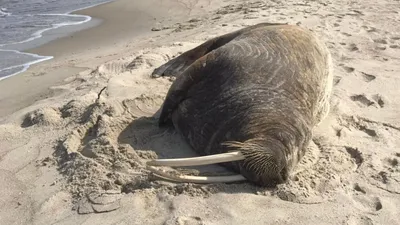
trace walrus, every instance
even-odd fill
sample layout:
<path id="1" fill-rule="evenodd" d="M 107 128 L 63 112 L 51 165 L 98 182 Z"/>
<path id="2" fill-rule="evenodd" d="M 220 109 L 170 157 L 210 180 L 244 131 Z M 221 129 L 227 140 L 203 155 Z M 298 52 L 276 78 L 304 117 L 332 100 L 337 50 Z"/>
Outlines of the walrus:
<path id="1" fill-rule="evenodd" d="M 172 84 L 163 103 L 158 121 L 159 126 L 174 126 L 188 144 L 201 156 L 187 159 L 160 159 L 147 162 L 151 171 L 167 179 L 183 182 L 199 182 L 197 183 L 248 181 L 260 186 L 274 186 L 287 181 L 293 169 L 303 156 L 312 137 L 313 128 L 321 122 L 329 112 L 329 100 L 331 93 L 333 76 L 331 56 L 326 46 L 309 30 L 296 25 L 282 24 L 262 23 L 251 26 L 211 39 L 171 60 L 153 71 L 152 76 L 176 76 L 175 80 Z M 158 170 L 153 166 L 183 166 L 204 165 L 217 162 L 239 174 L 232 176 L 199 177 L 193 176 L 173 176 Z"/>

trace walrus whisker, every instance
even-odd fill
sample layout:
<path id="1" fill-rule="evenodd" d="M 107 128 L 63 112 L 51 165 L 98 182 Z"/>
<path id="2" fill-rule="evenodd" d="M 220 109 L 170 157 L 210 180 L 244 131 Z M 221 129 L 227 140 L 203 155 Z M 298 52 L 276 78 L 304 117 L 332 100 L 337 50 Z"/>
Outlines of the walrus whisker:
<path id="1" fill-rule="evenodd" d="M 168 180 L 176 182 L 193 183 L 203 184 L 214 183 L 230 183 L 235 182 L 244 181 L 247 179 L 246 178 L 239 174 L 235 175 L 221 176 L 200 176 L 180 175 L 176 175 L 178 176 L 171 175 L 163 171 L 159 170 L 152 166 L 147 166 L 147 169 L 157 175 L 157 176 L 162 178 Z"/>
<path id="2" fill-rule="evenodd" d="M 186 158 L 168 159 L 158 159 L 150 161 L 147 162 L 147 165 L 152 166 L 192 166 L 207 165 L 225 162 L 229 162 L 242 160 L 245 159 L 245 158 L 241 152 L 237 151 L 233 152 L 231 152 L 219 154 L 217 154 L 205 156 Z"/>

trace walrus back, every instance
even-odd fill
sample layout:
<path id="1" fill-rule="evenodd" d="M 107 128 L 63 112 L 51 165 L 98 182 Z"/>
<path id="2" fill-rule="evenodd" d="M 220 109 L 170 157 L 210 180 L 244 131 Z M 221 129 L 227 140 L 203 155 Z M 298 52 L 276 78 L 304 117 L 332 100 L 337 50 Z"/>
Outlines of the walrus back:
<path id="1" fill-rule="evenodd" d="M 329 56 L 324 46 L 309 32 L 295 26 L 275 26 L 271 27 L 260 27 L 248 33 L 243 33 L 225 45 L 207 54 L 201 62 L 202 79 L 188 90 L 185 100 L 181 102 L 173 117 L 173 122 L 176 128 L 182 132 L 191 146 L 201 154 L 213 154 L 227 151 L 220 144 L 229 140 L 243 141 L 256 136 L 274 134 L 276 129 L 283 129 L 290 130 L 289 134 L 297 139 L 292 145 L 305 145 L 311 134 L 310 128 L 316 123 L 315 116 L 318 112 L 323 96 L 328 73 L 325 65 L 329 64 Z"/>

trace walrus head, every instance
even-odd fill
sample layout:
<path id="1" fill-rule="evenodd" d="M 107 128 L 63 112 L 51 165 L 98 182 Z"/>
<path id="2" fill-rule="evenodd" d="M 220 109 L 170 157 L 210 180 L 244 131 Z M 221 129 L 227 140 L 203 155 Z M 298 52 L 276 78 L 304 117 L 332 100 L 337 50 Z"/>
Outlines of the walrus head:
<path id="1" fill-rule="evenodd" d="M 244 142 L 226 142 L 223 144 L 234 152 L 239 152 L 244 156 L 244 160 L 238 161 L 230 162 L 231 166 L 248 180 L 261 186 L 271 187 L 287 181 L 289 174 L 289 172 L 286 158 L 284 154 L 284 146 L 277 140 L 266 138 L 258 139 L 251 139 Z"/>
<path id="2" fill-rule="evenodd" d="M 218 154 L 191 158 L 167 159 L 158 159 L 147 162 L 147 168 L 158 176 L 168 180 L 179 182 L 208 183 L 222 183 L 242 181 L 246 180 L 261 186 L 272 187 L 287 181 L 289 175 L 289 171 L 285 154 L 285 150 L 283 144 L 275 139 L 268 138 L 250 139 L 244 142 L 228 141 L 220 144 L 228 149 L 227 153 Z M 223 163 L 240 173 L 240 175 L 222 176 L 201 176 L 171 175 L 155 168 L 154 166 L 193 166 L 214 164 L 217 163 Z"/>

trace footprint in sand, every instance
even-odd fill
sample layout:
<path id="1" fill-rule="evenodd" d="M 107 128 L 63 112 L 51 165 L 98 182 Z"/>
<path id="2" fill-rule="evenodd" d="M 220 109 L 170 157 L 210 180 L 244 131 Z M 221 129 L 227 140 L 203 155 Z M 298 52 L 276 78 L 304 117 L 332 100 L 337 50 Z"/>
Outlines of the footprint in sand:
<path id="1" fill-rule="evenodd" d="M 347 37 L 353 36 L 350 34 L 345 32 L 341 32 L 341 34 Z"/>
<path id="2" fill-rule="evenodd" d="M 361 72 L 362 76 L 364 79 L 365 80 L 363 81 L 370 82 L 376 79 L 376 76 L 374 75 L 363 72 Z"/>
<path id="3" fill-rule="evenodd" d="M 376 39 L 372 40 L 376 43 L 381 44 L 388 44 L 388 41 L 386 39 L 382 38 L 378 39 Z"/>
<path id="4" fill-rule="evenodd" d="M 395 37 L 388 38 L 384 38 L 376 39 L 374 41 L 375 43 L 380 44 L 377 48 L 383 49 L 387 49 L 387 47 L 391 48 L 392 49 L 399 49 L 400 47 L 400 42 L 399 44 L 400 37 L 395 36 Z"/>
<path id="5" fill-rule="evenodd" d="M 362 28 L 369 33 L 373 32 L 377 32 L 379 30 L 377 28 L 369 26 L 361 26 L 361 28 Z"/>
<path id="6" fill-rule="evenodd" d="M 388 45 L 388 41 L 387 40 L 383 38 L 378 38 L 380 39 L 375 39 L 373 40 L 375 44 L 376 44 L 375 49 L 380 50 L 382 51 L 387 49 Z"/>
<path id="7" fill-rule="evenodd" d="M 400 40 L 400 36 L 393 36 L 395 37 L 391 37 L 391 39 L 396 41 Z"/>
<path id="8" fill-rule="evenodd" d="M 355 68 L 354 67 L 346 66 L 343 64 L 339 64 L 344 70 L 345 72 L 350 73 L 354 72 L 355 70 Z"/>
<path id="9" fill-rule="evenodd" d="M 388 48 L 384 45 L 379 45 L 374 48 L 377 50 L 381 50 L 382 51 L 387 49 Z"/>
<path id="10" fill-rule="evenodd" d="M 354 128 L 364 133 L 370 137 L 374 138 L 378 138 L 379 137 L 377 132 L 376 131 L 376 130 L 369 128 L 372 126 L 371 123 L 361 118 L 349 117 L 348 118 L 344 118 L 344 120 L 339 122 L 341 125 L 347 128 Z"/>
<path id="11" fill-rule="evenodd" d="M 390 38 L 386 38 L 374 39 L 373 41 L 377 44 L 376 49 L 381 50 L 386 50 L 388 47 L 392 49 L 400 49 L 399 37 L 394 37 Z"/>
<path id="12" fill-rule="evenodd" d="M 371 99 L 364 94 L 357 94 L 359 95 L 354 95 L 350 96 L 350 99 L 355 102 L 356 102 L 360 103 L 358 105 L 362 107 L 365 107 L 374 106 L 378 108 L 384 108 L 385 105 L 387 101 L 386 98 L 379 94 L 372 95 Z"/>
<path id="13" fill-rule="evenodd" d="M 356 102 L 360 103 L 358 105 L 362 107 L 367 107 L 371 106 L 375 104 L 375 102 L 370 100 L 369 98 L 364 95 L 366 94 L 357 94 L 359 95 L 354 95 L 350 96 L 350 99 L 355 102 Z"/>
<path id="14" fill-rule="evenodd" d="M 338 85 L 340 82 L 342 78 L 343 77 L 338 76 L 334 76 L 333 83 L 334 86 Z"/>
<path id="15" fill-rule="evenodd" d="M 348 147 L 350 146 L 345 146 L 346 151 L 347 151 L 353 160 L 356 165 L 357 165 L 357 169 L 359 168 L 364 161 L 364 159 L 362 154 L 363 153 L 359 151 L 358 148 Z"/>
<path id="16" fill-rule="evenodd" d="M 398 179 L 400 170 L 399 172 L 398 166 L 393 167 L 392 163 L 396 164 L 396 161 L 392 161 L 391 159 L 386 161 L 386 165 L 384 165 L 385 169 L 378 172 L 376 171 L 371 177 L 371 183 L 378 187 L 379 188 L 387 191 L 391 193 L 400 194 L 400 190 L 398 184 L 399 186 L 400 180 Z"/>
<path id="17" fill-rule="evenodd" d="M 382 95 L 378 94 L 377 94 L 372 97 L 378 104 L 382 109 L 385 105 L 387 101 Z"/>
<path id="18" fill-rule="evenodd" d="M 366 211 L 372 213 L 377 212 L 383 209 L 383 205 L 379 197 L 372 197 L 368 195 L 368 191 L 361 185 L 357 183 L 356 182 L 353 186 L 352 198 L 355 203 L 356 203 L 356 207 L 364 211 Z"/>
<path id="19" fill-rule="evenodd" d="M 348 225 L 372 225 L 374 224 L 370 218 L 365 216 L 357 216 L 351 215 L 347 220 L 345 224 Z"/>
<path id="20" fill-rule="evenodd" d="M 396 158 L 388 158 L 387 161 L 388 165 L 393 168 L 395 168 L 399 166 L 399 160 Z"/>
<path id="21" fill-rule="evenodd" d="M 348 50 L 352 52 L 356 51 L 360 50 L 359 49 L 356 44 L 352 43 L 348 46 Z"/>
<path id="22" fill-rule="evenodd" d="M 363 173 L 372 175 L 364 178 L 368 179 L 368 183 L 388 192 L 398 194 L 400 194 L 399 184 L 400 182 L 399 176 L 400 172 L 400 152 L 394 152 L 385 156 L 380 159 L 376 157 L 371 158 L 369 154 L 364 155 L 359 153 L 357 150 L 365 150 L 361 149 L 351 148 L 347 147 L 346 150 L 357 164 L 357 160 L 362 167 Z M 398 140 L 400 128 L 396 127 L 391 124 L 373 121 L 366 118 L 354 117 L 344 117 L 339 122 L 339 124 L 352 130 L 359 133 L 358 136 L 361 137 L 363 136 L 370 139 L 375 142 L 385 142 L 390 143 Z M 390 148 L 386 150 L 378 148 L 375 149 L 385 154 Z M 377 209 L 382 207 L 377 202 L 376 204 Z M 340 130 L 337 134 L 342 135 Z M 374 150 L 374 149 L 369 149 L 369 151 Z M 362 135 L 363 132 L 366 135 Z"/>
<path id="23" fill-rule="evenodd" d="M 371 129 L 368 128 L 368 127 L 364 125 L 361 125 L 357 127 L 358 129 L 366 134 L 371 137 L 377 137 L 377 134 L 375 130 Z"/>
<path id="24" fill-rule="evenodd" d="M 366 194 L 366 192 L 363 187 L 362 187 L 357 183 L 355 184 L 354 185 L 354 190 L 363 194 Z"/>

